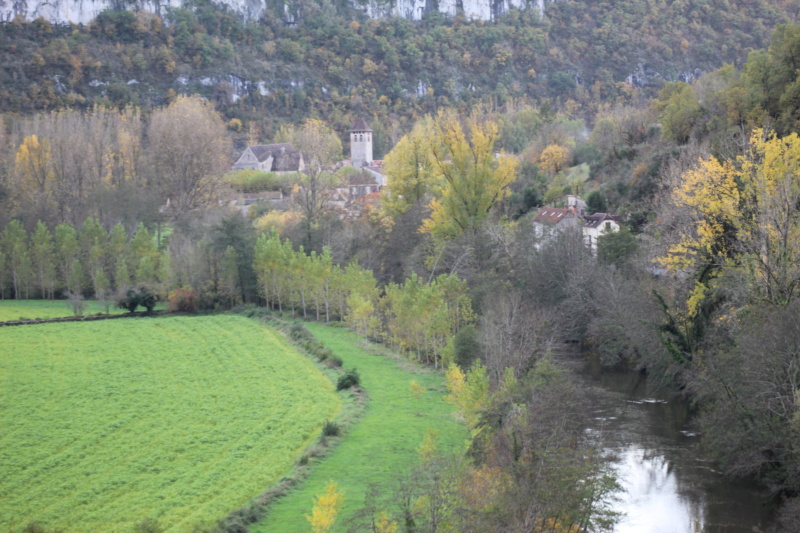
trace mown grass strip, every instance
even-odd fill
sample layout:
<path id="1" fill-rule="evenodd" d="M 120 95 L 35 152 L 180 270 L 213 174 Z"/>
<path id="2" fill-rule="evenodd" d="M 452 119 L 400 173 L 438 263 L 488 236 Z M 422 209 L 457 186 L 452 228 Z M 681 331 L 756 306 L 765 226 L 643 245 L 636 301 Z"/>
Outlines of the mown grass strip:
<path id="1" fill-rule="evenodd" d="M 208 526 L 278 481 L 296 462 L 308 445 L 318 437 L 323 420 L 336 418 L 342 404 L 330 381 L 278 333 L 241 316 L 206 316 L 40 325 L 0 330 L 0 490 L 0 530 L 18 529 L 33 520 L 69 531 L 131 531 L 136 524 L 150 518 L 173 531 L 192 531 L 197 525 Z"/>
<path id="2" fill-rule="evenodd" d="M 428 429 L 438 429 L 442 449 L 451 449 L 462 445 L 467 439 L 466 429 L 454 420 L 451 406 L 443 401 L 445 389 L 442 375 L 409 363 L 401 359 L 378 355 L 355 335 L 342 329 L 310 323 L 306 325 L 318 340 L 343 359 L 345 368 L 356 367 L 369 398 L 366 413 L 331 454 L 314 467 L 310 475 L 300 485 L 270 507 L 266 518 L 250 528 L 250 532 L 308 532 L 310 527 L 305 515 L 310 514 L 313 497 L 322 493 L 329 480 L 336 481 L 345 495 L 345 507 L 340 518 L 343 522 L 362 506 L 370 483 L 377 483 L 389 488 L 401 473 L 418 460 L 417 449 Z M 418 401 L 409 389 L 414 379 L 427 390 Z"/>
<path id="3" fill-rule="evenodd" d="M 73 311 L 69 301 L 65 300 L 0 300 L 0 322 L 19 320 L 20 318 L 37 319 L 59 318 L 73 316 Z M 106 313 L 106 307 L 95 300 L 85 300 L 86 308 L 83 313 L 84 315 L 100 313 Z M 107 310 L 112 314 L 120 314 L 128 312 L 113 305 Z M 160 303 L 155 309 L 166 309 L 165 303 Z"/>

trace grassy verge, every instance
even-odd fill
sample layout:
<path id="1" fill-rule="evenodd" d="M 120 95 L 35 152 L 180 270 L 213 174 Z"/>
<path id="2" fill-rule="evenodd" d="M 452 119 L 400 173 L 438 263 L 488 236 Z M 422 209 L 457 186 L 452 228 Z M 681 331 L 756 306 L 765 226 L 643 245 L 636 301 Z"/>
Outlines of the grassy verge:
<path id="1" fill-rule="evenodd" d="M 304 481 L 271 506 L 265 519 L 250 528 L 250 532 L 308 532 L 310 527 L 305 515 L 310 513 L 314 496 L 321 494 L 329 481 L 335 480 L 345 495 L 345 507 L 339 520 L 344 521 L 363 505 L 370 483 L 389 485 L 404 471 L 418 460 L 417 449 L 428 429 L 438 429 L 441 447 L 450 450 L 464 443 L 467 437 L 466 429 L 454 421 L 451 407 L 442 400 L 445 390 L 442 375 L 420 367 L 399 358 L 375 354 L 379 349 L 362 341 L 354 335 L 342 329 L 308 323 L 307 327 L 318 340 L 343 360 L 345 368 L 356 367 L 361 377 L 361 382 L 369 397 L 367 408 L 362 418 L 328 457 L 318 463 Z M 409 389 L 413 379 L 425 388 L 425 393 L 417 400 Z"/>
<path id="2" fill-rule="evenodd" d="M 21 318 L 36 319 L 56 318 L 74 316 L 69 300 L 1 300 L 0 305 L 0 322 L 17 320 Z M 87 300 L 83 315 L 102 313 L 106 313 L 106 307 L 93 300 Z M 121 314 L 127 311 L 112 305 L 109 310 L 110 314 Z M 156 310 L 166 309 L 166 304 L 160 303 L 156 306 Z"/>
<path id="3" fill-rule="evenodd" d="M 278 482 L 317 438 L 324 420 L 337 417 L 342 403 L 330 381 L 278 333 L 239 316 L 205 316 L 41 325 L 0 329 L 0 530 L 15 530 L 32 521 L 67 531 L 132 531 L 135 525 L 151 518 L 171 531 L 191 531 L 198 525 L 210 525 L 266 488 Z"/>

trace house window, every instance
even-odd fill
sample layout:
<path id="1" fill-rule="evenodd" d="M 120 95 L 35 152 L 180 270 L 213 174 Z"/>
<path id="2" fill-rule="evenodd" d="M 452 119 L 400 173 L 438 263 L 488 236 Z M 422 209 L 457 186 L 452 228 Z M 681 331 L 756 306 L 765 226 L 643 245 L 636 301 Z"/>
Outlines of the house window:
<path id="1" fill-rule="evenodd" d="M 605 230 L 606 232 L 610 232 L 611 230 L 611 226 L 610 222 L 605 222 Z"/>

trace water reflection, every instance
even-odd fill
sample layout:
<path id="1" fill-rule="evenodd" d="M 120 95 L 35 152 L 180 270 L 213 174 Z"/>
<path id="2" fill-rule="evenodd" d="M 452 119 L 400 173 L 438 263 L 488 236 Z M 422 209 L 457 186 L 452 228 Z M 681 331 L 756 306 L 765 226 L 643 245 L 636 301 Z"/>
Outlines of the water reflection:
<path id="1" fill-rule="evenodd" d="M 616 495 L 615 510 L 623 513 L 623 517 L 615 529 L 615 533 L 719 533 L 756 532 L 765 530 L 773 513 L 773 507 L 767 504 L 767 494 L 750 484 L 730 482 L 722 477 L 704 457 L 700 450 L 698 436 L 690 424 L 690 413 L 685 402 L 657 395 L 648 390 L 646 380 L 638 374 L 615 374 L 586 375 L 585 379 L 596 385 L 593 395 L 594 425 L 588 430 L 590 437 L 600 443 L 612 459 L 623 490 Z"/>

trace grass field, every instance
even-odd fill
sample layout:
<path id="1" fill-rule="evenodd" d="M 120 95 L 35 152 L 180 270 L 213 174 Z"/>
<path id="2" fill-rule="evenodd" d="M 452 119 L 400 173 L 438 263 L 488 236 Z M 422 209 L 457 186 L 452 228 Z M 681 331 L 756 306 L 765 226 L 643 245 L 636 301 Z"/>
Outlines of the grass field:
<path id="1" fill-rule="evenodd" d="M 37 318 L 46 319 L 73 316 L 72 308 L 67 300 L 0 300 L 0 321 L 11 321 L 23 318 L 33 319 Z M 85 315 L 99 313 L 105 313 L 106 309 L 97 302 L 92 300 L 85 301 L 87 306 L 84 312 Z M 109 310 L 111 314 L 120 314 L 128 311 L 112 306 Z M 165 304 L 161 303 L 155 309 L 165 309 Z"/>
<path id="2" fill-rule="evenodd" d="M 329 380 L 275 332 L 239 315 L 201 317 L 134 318 L 123 320 L 0 328 L 0 531 L 16 530 L 32 520 L 68 531 L 133 531 L 134 525 L 150 518 L 173 531 L 191 531 L 195 525 L 208 525 L 246 503 L 289 471 L 307 445 L 318 436 L 323 420 L 335 418 L 342 405 Z"/>
<path id="3" fill-rule="evenodd" d="M 463 444 L 467 438 L 466 428 L 454 421 L 452 407 L 442 400 L 445 391 L 443 375 L 414 367 L 398 360 L 369 354 L 362 348 L 363 344 L 356 336 L 344 330 L 308 323 L 307 327 L 319 340 L 343 359 L 345 368 L 356 367 L 371 401 L 363 417 L 331 454 L 314 467 L 311 474 L 293 491 L 270 507 L 266 519 L 250 528 L 251 532 L 307 533 L 311 528 L 304 515 L 310 514 L 314 496 L 321 494 L 328 481 L 335 480 L 345 496 L 344 509 L 340 517 L 342 523 L 362 506 L 369 484 L 376 482 L 386 487 L 419 458 L 416 450 L 428 429 L 438 429 L 442 449 L 451 449 Z M 428 389 L 418 401 L 409 390 L 412 379 Z"/>

